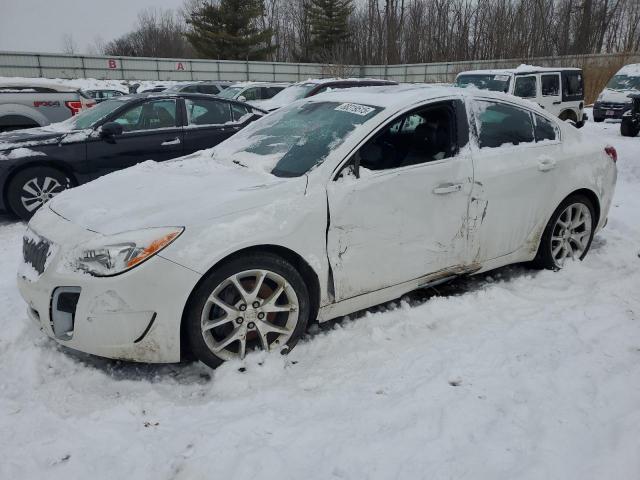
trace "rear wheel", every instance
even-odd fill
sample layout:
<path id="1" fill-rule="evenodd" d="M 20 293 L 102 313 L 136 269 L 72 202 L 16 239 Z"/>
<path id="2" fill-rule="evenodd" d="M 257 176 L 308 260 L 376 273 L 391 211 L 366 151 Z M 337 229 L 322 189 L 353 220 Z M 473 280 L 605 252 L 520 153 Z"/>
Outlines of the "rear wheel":
<path id="1" fill-rule="evenodd" d="M 534 264 L 540 268 L 555 269 L 561 269 L 567 260 L 581 260 L 586 256 L 592 241 L 596 225 L 595 211 L 592 203 L 586 196 L 577 194 L 571 196 L 564 200 L 554 212 L 543 234 Z"/>
<path id="2" fill-rule="evenodd" d="M 17 173 L 10 181 L 7 190 L 7 199 L 9 207 L 12 212 L 24 220 L 29 220 L 38 209 L 45 203 L 59 193 L 73 186 L 72 180 L 63 172 L 54 168 L 45 166 L 28 168 Z"/>
<path id="3" fill-rule="evenodd" d="M 208 275 L 194 292 L 185 316 L 186 330 L 191 351 L 199 360 L 213 368 L 227 360 L 244 358 L 246 354 L 253 350 L 280 351 L 285 352 L 293 348 L 306 329 L 310 313 L 309 293 L 303 279 L 294 267 L 285 260 L 273 254 L 264 252 L 248 254 L 230 261 Z"/>

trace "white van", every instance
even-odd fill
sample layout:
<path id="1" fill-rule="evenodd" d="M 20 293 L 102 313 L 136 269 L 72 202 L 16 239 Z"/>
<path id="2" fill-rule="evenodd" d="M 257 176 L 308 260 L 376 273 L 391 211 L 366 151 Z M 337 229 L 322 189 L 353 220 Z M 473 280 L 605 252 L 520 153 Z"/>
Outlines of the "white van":
<path id="1" fill-rule="evenodd" d="M 481 89 L 504 92 L 536 102 L 543 108 L 563 120 L 570 120 L 579 128 L 583 126 L 587 117 L 584 111 L 584 83 L 582 70 L 578 68 L 548 68 L 525 65 L 512 69 L 464 71 L 457 75 L 455 85 L 465 87 L 471 85 Z"/>
<path id="2" fill-rule="evenodd" d="M 640 64 L 629 64 L 620 69 L 610 80 L 598 97 L 593 107 L 593 117 L 594 121 L 599 122 L 609 119 L 622 119 L 623 114 L 632 108 L 632 100 L 628 95 L 634 93 L 640 93 Z"/>

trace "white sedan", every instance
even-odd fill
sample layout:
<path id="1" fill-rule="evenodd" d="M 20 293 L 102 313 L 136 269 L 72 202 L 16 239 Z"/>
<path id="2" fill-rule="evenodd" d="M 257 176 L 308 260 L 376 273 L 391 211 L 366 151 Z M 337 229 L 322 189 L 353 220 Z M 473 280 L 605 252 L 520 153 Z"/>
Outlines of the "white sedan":
<path id="1" fill-rule="evenodd" d="M 532 261 L 542 267 L 558 269 L 569 259 L 584 259 L 595 233 L 605 225 L 616 181 L 616 150 L 594 143 L 532 103 L 506 95 L 467 89 L 407 86 L 370 88 L 328 93 L 297 102 L 258 121 L 213 149 L 166 163 L 146 162 L 65 192 L 52 200 L 33 217 L 25 235 L 18 283 L 30 316 L 48 336 L 68 347 L 101 356 L 147 362 L 177 362 L 187 350 L 212 367 L 257 349 L 285 351 L 293 347 L 313 318 L 321 322 L 397 298 L 406 292 L 512 263 Z"/>

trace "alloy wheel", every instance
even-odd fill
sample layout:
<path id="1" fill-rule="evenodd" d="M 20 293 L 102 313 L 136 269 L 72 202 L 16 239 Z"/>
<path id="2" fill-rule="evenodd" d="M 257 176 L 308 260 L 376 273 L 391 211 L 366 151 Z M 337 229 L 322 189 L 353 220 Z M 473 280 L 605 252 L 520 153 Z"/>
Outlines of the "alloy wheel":
<path id="1" fill-rule="evenodd" d="M 65 189 L 65 187 L 57 179 L 47 176 L 43 177 L 36 177 L 29 180 L 23 185 L 20 198 L 23 207 L 29 212 L 34 211 L 42 206 L 46 202 Z"/>
<path id="2" fill-rule="evenodd" d="M 258 269 L 239 272 L 228 277 L 215 288 L 206 301 L 201 316 L 201 331 L 206 344 L 213 353 L 222 359 L 243 358 L 249 350 L 259 349 L 270 351 L 284 348 L 287 342 L 293 334 L 298 322 L 299 302 L 296 294 L 290 283 L 283 276 L 268 270 Z"/>
<path id="3" fill-rule="evenodd" d="M 558 267 L 562 267 L 567 259 L 582 259 L 588 247 L 592 232 L 593 227 L 591 214 L 589 209 L 584 203 L 573 203 L 566 208 L 559 216 L 553 228 L 551 239 L 551 251 L 553 259 Z"/>

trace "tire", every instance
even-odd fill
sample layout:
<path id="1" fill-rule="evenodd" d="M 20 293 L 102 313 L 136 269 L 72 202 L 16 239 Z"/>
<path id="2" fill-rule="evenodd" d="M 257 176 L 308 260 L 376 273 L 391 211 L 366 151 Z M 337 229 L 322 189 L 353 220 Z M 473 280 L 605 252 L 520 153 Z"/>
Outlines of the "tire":
<path id="1" fill-rule="evenodd" d="M 198 359 L 213 369 L 228 360 L 242 358 L 253 349 L 287 352 L 292 349 L 306 330 L 310 314 L 310 305 L 308 289 L 300 273 L 288 262 L 279 256 L 266 252 L 253 252 L 228 261 L 208 274 L 193 292 L 185 312 L 185 331 L 191 353 Z M 256 292 L 256 281 L 260 285 Z M 210 300 L 215 298 L 215 303 Z"/>
<path id="2" fill-rule="evenodd" d="M 637 136 L 639 132 L 640 128 L 634 126 L 632 122 L 630 121 L 625 121 L 623 118 L 620 129 L 621 133 L 622 136 L 633 137 Z"/>
<path id="3" fill-rule="evenodd" d="M 571 258 L 584 259 L 591 245 L 597 223 L 594 207 L 590 199 L 581 194 L 575 194 L 566 198 L 557 208 L 552 215 L 543 233 L 537 254 L 533 262 L 534 266 L 538 268 L 557 270 L 561 269 L 568 256 L 562 259 L 558 258 L 567 252 L 568 247 L 571 251 Z M 561 224 L 568 222 L 577 226 L 564 228 Z M 574 219 L 567 215 L 568 208 L 575 208 L 572 212 Z M 585 221 L 581 225 L 577 223 L 581 218 Z M 583 216 L 576 215 L 580 212 Z"/>
<path id="4" fill-rule="evenodd" d="M 74 186 L 73 181 L 66 174 L 59 170 L 51 167 L 40 166 L 28 168 L 18 172 L 10 181 L 7 188 L 7 202 L 10 209 L 13 213 L 25 221 L 30 219 L 33 215 L 43 204 L 54 196 L 63 191 Z"/>

